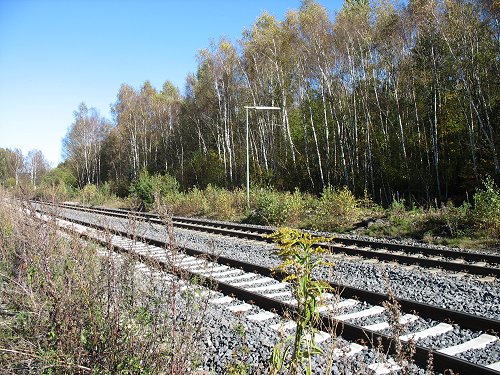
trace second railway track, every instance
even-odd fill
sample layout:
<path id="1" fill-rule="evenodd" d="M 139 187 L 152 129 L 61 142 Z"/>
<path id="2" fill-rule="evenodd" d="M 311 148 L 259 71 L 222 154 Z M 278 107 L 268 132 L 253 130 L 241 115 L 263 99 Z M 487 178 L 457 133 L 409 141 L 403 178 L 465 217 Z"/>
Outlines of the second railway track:
<path id="1" fill-rule="evenodd" d="M 349 256 L 360 256 L 364 258 L 393 262 L 408 265 L 415 265 L 428 268 L 435 268 L 449 271 L 462 272 L 488 277 L 500 278 L 500 255 L 477 252 L 459 251 L 443 248 L 427 247 L 382 241 L 355 239 L 336 237 L 327 245 L 332 252 L 342 252 Z M 234 223 L 213 221 L 204 219 L 177 217 L 173 216 L 171 221 L 175 227 L 196 231 L 200 231 L 253 240 L 271 242 L 265 236 L 272 233 L 273 229 L 260 226 L 251 226 Z M 60 207 L 88 211 L 122 218 L 137 217 L 150 222 L 162 224 L 164 220 L 160 215 L 135 211 L 86 206 L 71 204 L 61 204 Z"/>

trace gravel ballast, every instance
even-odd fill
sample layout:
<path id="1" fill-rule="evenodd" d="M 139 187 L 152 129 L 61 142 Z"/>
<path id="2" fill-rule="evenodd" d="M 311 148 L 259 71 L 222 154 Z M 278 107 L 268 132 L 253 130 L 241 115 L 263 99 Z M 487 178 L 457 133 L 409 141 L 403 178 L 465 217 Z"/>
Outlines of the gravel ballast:
<path id="1" fill-rule="evenodd" d="M 314 276 L 335 282 L 380 293 L 387 293 L 389 288 L 397 297 L 426 303 L 445 308 L 469 313 L 500 320 L 498 281 L 488 282 L 481 281 L 479 277 L 471 275 L 458 276 L 451 272 L 435 272 L 419 267 L 407 270 L 397 265 L 380 262 L 376 263 L 367 263 L 358 259 L 354 260 L 339 255 L 334 260 L 335 266 L 334 270 L 323 270 Z M 219 306 L 213 310 L 213 316 L 207 315 L 209 331 L 204 342 L 207 355 L 203 362 L 205 370 L 217 371 L 234 362 L 240 354 L 242 362 L 251 364 L 254 373 L 259 373 L 263 363 L 267 363 L 272 349 L 279 338 L 277 333 L 270 334 L 270 329 L 262 322 L 253 322 L 243 318 L 245 314 L 236 314 Z M 236 239 L 175 228 L 175 242 L 179 245 L 209 252 L 213 254 L 269 267 L 278 265 L 280 260 L 273 252 L 273 245 L 255 241 Z M 120 230 L 133 230 L 137 235 L 163 241 L 168 240 L 169 231 L 159 225 L 142 222 L 132 222 L 125 219 L 97 217 L 93 214 L 60 209 L 59 213 L 71 218 L 101 225 L 108 225 Z M 432 347 L 436 349 L 456 344 L 478 336 L 478 333 L 454 327 L 452 331 L 437 337 L 420 340 L 417 344 Z M 483 351 L 468 351 L 457 356 L 477 363 L 488 364 L 498 359 L 499 347 L 498 341 Z M 357 356 L 363 357 L 363 363 L 373 363 L 377 354 L 372 351 L 364 351 L 357 354 L 350 363 L 357 362 Z M 316 373 L 325 373 L 328 364 L 318 358 L 314 358 Z M 409 327 L 427 328 L 435 323 L 429 320 L 419 319 L 418 323 L 412 323 Z M 379 322 L 381 317 L 371 317 L 352 322 L 365 325 Z M 342 374 L 348 372 L 346 367 L 336 364 L 331 373 Z M 348 311 L 357 311 L 368 306 L 358 305 Z M 248 333 L 243 339 L 241 331 Z M 417 368 L 411 373 L 420 373 Z M 246 350 L 251 353 L 245 357 Z"/>

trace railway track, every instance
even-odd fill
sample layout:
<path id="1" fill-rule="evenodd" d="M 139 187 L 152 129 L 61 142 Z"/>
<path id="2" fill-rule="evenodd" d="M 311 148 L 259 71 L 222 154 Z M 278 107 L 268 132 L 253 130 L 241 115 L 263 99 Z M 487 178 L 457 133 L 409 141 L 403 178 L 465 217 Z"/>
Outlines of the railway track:
<path id="1" fill-rule="evenodd" d="M 364 258 L 398 263 L 406 265 L 415 265 L 428 268 L 433 268 L 482 276 L 500 278 L 500 255 L 474 252 L 457 251 L 443 248 L 433 248 L 380 241 L 374 241 L 344 238 L 334 238 L 327 246 L 332 252 L 343 253 L 349 256 L 360 256 Z M 253 240 L 271 242 L 265 236 L 272 233 L 275 229 L 258 226 L 251 226 L 232 223 L 173 216 L 172 221 L 175 227 Z M 136 217 L 153 223 L 164 224 L 163 218 L 155 214 L 117 209 L 101 208 L 71 204 L 59 204 L 60 207 L 83 210 L 89 212 L 100 213 L 110 216 L 126 218 Z"/>
<path id="2" fill-rule="evenodd" d="M 185 255 L 177 260 L 167 259 L 165 253 L 168 245 L 161 241 L 143 237 L 123 231 L 113 230 L 114 234 L 111 239 L 112 246 L 120 252 L 125 252 L 139 260 L 155 265 L 170 271 L 181 270 L 191 276 L 204 276 L 207 285 L 213 285 L 227 296 L 212 302 L 222 304 L 230 302 L 233 295 L 245 303 L 233 307 L 235 311 L 245 311 L 251 307 L 250 301 L 269 312 L 254 319 L 270 319 L 274 313 L 285 315 L 293 311 L 294 305 L 288 285 L 282 281 L 283 275 L 273 274 L 270 268 L 244 262 L 230 258 L 214 257 L 199 250 L 187 248 L 182 249 Z M 406 341 L 413 337 L 417 341 L 442 334 L 453 329 L 453 324 L 460 326 L 460 329 L 470 329 L 477 333 L 473 339 L 433 351 L 424 345 L 416 345 L 414 358 L 417 365 L 424 368 L 431 351 L 434 359 L 434 367 L 438 372 L 450 368 L 459 370 L 461 374 L 498 374 L 500 370 L 500 362 L 489 363 L 489 367 L 479 365 L 460 359 L 456 355 L 467 350 L 479 350 L 483 347 L 498 340 L 497 334 L 500 330 L 500 324 L 498 320 L 484 318 L 403 299 L 397 299 L 404 313 L 402 318 L 407 324 L 425 318 L 429 318 L 436 322 L 433 326 L 416 332 L 410 333 L 399 339 Z M 362 324 L 385 311 L 381 304 L 388 299 L 387 295 L 367 291 L 336 284 L 331 285 L 341 292 L 341 299 L 327 301 L 321 308 L 323 312 L 321 327 L 327 329 L 330 333 L 323 332 L 317 340 L 327 340 L 331 332 L 349 340 L 376 343 L 380 341 L 386 350 L 394 350 L 394 343 L 389 335 L 379 332 L 387 329 L 387 322 L 368 324 Z M 109 237 L 97 234 L 110 229 L 103 226 L 92 224 L 95 235 L 90 239 L 109 245 Z M 72 225 L 77 227 L 81 234 L 86 233 L 89 223 L 71 218 Z M 363 350 L 363 345 L 351 344 L 350 351 Z M 351 308 L 352 312 L 337 311 L 340 307 Z M 292 323 L 288 322 L 282 328 L 292 328 Z"/>

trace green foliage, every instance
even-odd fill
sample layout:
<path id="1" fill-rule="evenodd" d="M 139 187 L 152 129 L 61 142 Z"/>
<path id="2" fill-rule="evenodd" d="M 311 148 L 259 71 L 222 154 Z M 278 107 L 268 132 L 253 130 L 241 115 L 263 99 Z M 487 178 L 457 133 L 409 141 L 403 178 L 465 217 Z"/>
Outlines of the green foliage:
<path id="1" fill-rule="evenodd" d="M 281 228 L 267 237 L 277 243 L 278 249 L 277 255 L 283 260 L 276 270 L 286 274 L 284 281 L 290 283 L 293 295 L 297 302 L 297 309 L 295 315 L 296 330 L 293 343 L 286 341 L 277 345 L 274 349 L 272 359 L 274 373 L 279 373 L 283 367 L 290 367 L 290 374 L 296 374 L 302 367 L 308 375 L 312 373 L 311 362 L 304 366 L 305 361 L 310 359 L 311 355 L 323 353 L 321 349 L 314 341 L 314 334 L 320 317 L 317 308 L 317 303 L 323 293 L 333 290 L 327 282 L 314 280 L 311 275 L 319 267 L 332 267 L 333 264 L 324 260 L 324 256 L 328 251 L 318 246 L 313 246 L 319 242 L 329 242 L 331 238 L 319 237 L 314 237 L 309 233 L 297 229 Z M 291 356 L 290 362 L 286 361 L 289 352 Z"/>
<path id="2" fill-rule="evenodd" d="M 483 182 L 483 189 L 479 189 L 474 195 L 474 216 L 480 229 L 485 231 L 493 237 L 500 238 L 500 190 L 491 177 L 487 177 Z"/>
<path id="3" fill-rule="evenodd" d="M 498 188 L 490 177 L 483 181 L 484 188 L 477 191 L 474 195 L 474 205 L 464 201 L 459 207 L 450 201 L 438 208 L 434 207 L 418 207 L 414 205 L 407 207 L 404 200 L 394 200 L 386 210 L 387 222 L 373 225 L 365 232 L 370 235 L 379 235 L 395 237 L 410 237 L 436 243 L 461 247 L 482 247 L 495 246 L 495 240 L 499 238 L 500 226 L 500 193 Z"/>
<path id="4" fill-rule="evenodd" d="M 73 194 L 74 198 L 79 201 L 83 204 L 88 205 L 102 205 L 106 204 L 111 205 L 111 202 L 116 198 L 112 192 L 110 184 L 107 182 L 99 186 L 92 184 L 85 185 L 81 190 L 76 190 Z"/>
<path id="5" fill-rule="evenodd" d="M 129 189 L 130 195 L 138 200 L 142 208 L 152 209 L 153 208 L 155 201 L 162 202 L 171 202 L 173 197 L 177 195 L 179 191 L 179 183 L 175 178 L 169 175 L 150 175 L 147 170 L 143 170 L 140 174 L 138 179 L 131 184 Z"/>
<path id="6" fill-rule="evenodd" d="M 181 206 L 181 213 L 188 216 L 197 216 L 204 215 L 208 210 L 208 204 L 205 196 L 203 193 L 203 191 L 195 187 L 186 193 L 184 199 L 180 202 Z"/>
<path id="7" fill-rule="evenodd" d="M 84 186 L 82 190 L 80 191 L 79 196 L 83 204 L 94 205 L 98 205 L 103 203 L 104 199 L 97 186 L 93 184 L 89 184 Z"/>
<path id="8" fill-rule="evenodd" d="M 186 178 L 185 184 L 189 186 L 196 186 L 204 190 L 209 183 L 219 186 L 224 186 L 225 180 L 224 166 L 216 152 L 214 150 L 210 150 L 206 153 L 196 150 L 192 155 L 188 164 L 188 169 L 185 174 Z"/>
<path id="9" fill-rule="evenodd" d="M 254 194 L 254 203 L 255 211 L 253 217 L 253 221 L 258 224 L 271 225 L 278 225 L 284 222 L 286 218 L 282 214 L 282 210 L 284 201 L 279 193 L 273 190 L 265 190 L 261 189 Z"/>
<path id="10" fill-rule="evenodd" d="M 451 236 L 456 237 L 467 235 L 471 235 L 473 232 L 474 221 L 473 212 L 471 205 L 467 202 L 465 202 L 461 205 L 457 207 L 450 200 L 442 209 L 445 224 L 448 229 Z"/>
<path id="11" fill-rule="evenodd" d="M 248 221 L 258 224 L 279 226 L 284 224 L 293 225 L 298 225 L 305 209 L 305 204 L 301 193 L 297 190 L 292 194 L 289 192 L 279 192 L 271 188 L 272 189 L 259 189 L 251 192 L 251 205 L 255 209 Z"/>
<path id="12" fill-rule="evenodd" d="M 16 186 L 16 182 L 15 178 L 11 177 L 10 177 L 6 179 L 5 184 L 6 187 L 12 188 Z"/>
<path id="13" fill-rule="evenodd" d="M 35 197 L 48 200 L 65 200 L 73 197 L 77 192 L 77 179 L 68 167 L 64 164 L 60 164 L 55 168 L 49 171 L 42 179 L 40 184 L 35 192 Z"/>
<path id="14" fill-rule="evenodd" d="M 326 187 L 323 191 L 318 203 L 313 214 L 312 220 L 314 228 L 320 230 L 341 231 L 346 229 L 361 219 L 363 212 L 360 206 L 360 203 L 350 190 L 346 187 L 340 188 Z"/>
<path id="15" fill-rule="evenodd" d="M 72 173 L 70 169 L 63 164 L 61 164 L 50 171 L 43 177 L 42 181 L 42 185 L 49 186 L 54 186 L 63 185 L 67 187 L 76 188 L 77 184 L 77 180 L 73 173 Z"/>
<path id="16" fill-rule="evenodd" d="M 218 188 L 209 184 L 203 193 L 207 204 L 205 216 L 220 220 L 236 220 L 241 218 L 243 214 L 242 209 L 243 211 L 245 205 L 244 200 L 244 193 L 238 189 L 232 192 L 225 189 Z"/>
<path id="17" fill-rule="evenodd" d="M 413 208 L 408 212 L 405 205 L 406 203 L 404 199 L 394 199 L 391 203 L 387 210 L 387 215 L 391 226 L 398 228 L 400 227 L 407 228 L 407 230 L 410 230 L 411 226 L 414 221 L 413 217 L 417 214 L 418 216 L 418 212 Z"/>
<path id="18" fill-rule="evenodd" d="M 140 203 L 143 208 L 151 208 L 154 202 L 154 192 L 155 194 L 153 179 L 145 169 L 140 174 L 138 179 L 131 183 L 129 190 L 131 195 L 138 199 Z"/>

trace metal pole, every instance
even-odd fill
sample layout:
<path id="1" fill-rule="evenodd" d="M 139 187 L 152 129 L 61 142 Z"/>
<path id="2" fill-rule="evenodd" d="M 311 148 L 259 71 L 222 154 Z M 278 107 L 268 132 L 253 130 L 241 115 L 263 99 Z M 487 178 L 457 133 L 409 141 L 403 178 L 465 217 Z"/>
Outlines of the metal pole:
<path id="1" fill-rule="evenodd" d="M 249 210 L 250 206 L 250 185 L 249 166 L 249 124 L 248 120 L 249 112 L 248 113 L 249 108 L 246 108 L 246 189 L 247 207 Z"/>

